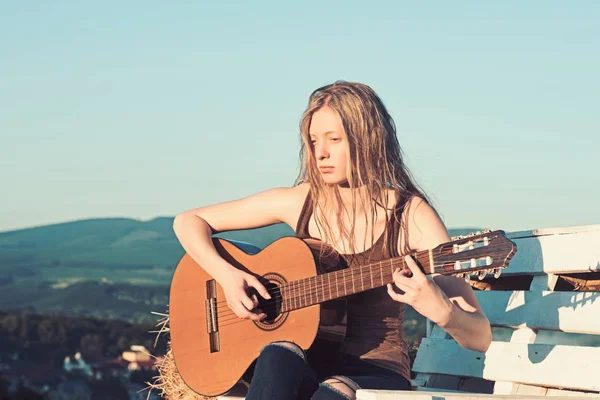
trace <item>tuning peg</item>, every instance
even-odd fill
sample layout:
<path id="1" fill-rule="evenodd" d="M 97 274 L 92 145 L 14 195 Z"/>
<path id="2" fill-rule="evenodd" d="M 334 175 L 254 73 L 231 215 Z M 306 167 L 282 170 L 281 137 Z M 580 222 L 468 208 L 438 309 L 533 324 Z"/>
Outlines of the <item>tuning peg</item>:
<path id="1" fill-rule="evenodd" d="M 478 275 L 478 279 L 481 281 L 482 280 L 486 277 L 487 273 L 487 270 L 483 269 L 484 270 L 480 270 L 477 275 Z"/>
<path id="2" fill-rule="evenodd" d="M 502 270 L 503 269 L 499 267 L 494 269 L 494 278 L 496 278 L 496 279 L 500 277 Z"/>
<path id="3" fill-rule="evenodd" d="M 470 282 L 471 278 L 471 275 L 469 273 L 465 273 L 464 275 L 464 279 L 466 282 Z"/>

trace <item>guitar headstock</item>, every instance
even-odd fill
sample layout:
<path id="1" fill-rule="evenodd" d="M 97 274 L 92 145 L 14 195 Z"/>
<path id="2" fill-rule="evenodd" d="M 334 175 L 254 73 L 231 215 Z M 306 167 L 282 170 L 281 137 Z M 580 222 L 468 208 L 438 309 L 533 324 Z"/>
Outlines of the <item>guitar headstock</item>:
<path id="1" fill-rule="evenodd" d="M 481 232 L 477 232 L 464 236 L 454 237 L 452 241 L 440 245 L 432 250 L 434 273 L 446 275 L 455 275 L 469 280 L 471 275 L 475 275 L 481 280 L 489 273 L 493 274 L 495 278 L 499 277 L 503 269 L 507 267 L 517 250 L 516 244 L 505 236 L 505 232 L 501 230 L 486 230 Z"/>

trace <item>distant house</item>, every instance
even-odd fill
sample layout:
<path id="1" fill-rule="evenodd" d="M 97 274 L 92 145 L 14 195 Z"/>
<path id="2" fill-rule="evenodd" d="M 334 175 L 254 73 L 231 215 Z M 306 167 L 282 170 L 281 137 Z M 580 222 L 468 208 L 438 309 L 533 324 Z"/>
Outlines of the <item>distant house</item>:
<path id="1" fill-rule="evenodd" d="M 155 369 L 155 363 L 147 349 L 143 346 L 137 345 L 132 345 L 129 351 L 124 351 L 122 354 L 122 359 L 129 362 L 127 369 L 130 371 L 136 371 L 140 370 L 145 371 L 149 371 Z"/>
<path id="2" fill-rule="evenodd" d="M 99 380 L 107 376 L 118 377 L 125 379 L 128 378 L 130 373 L 134 371 L 151 371 L 156 369 L 155 362 L 149 352 L 144 346 L 136 345 L 132 345 L 130 350 L 124 351 L 121 356 L 111 360 L 84 356 L 78 351 L 73 357 L 67 356 L 64 358 L 63 368 L 65 372 L 80 374 L 91 379 Z"/>
<path id="3" fill-rule="evenodd" d="M 122 354 L 122 358 L 127 361 L 132 362 L 145 361 L 149 361 L 151 358 L 150 354 L 147 349 L 143 346 L 139 345 L 132 345 L 129 351 L 124 351 Z"/>
<path id="4" fill-rule="evenodd" d="M 71 373 L 80 373 L 91 378 L 94 377 L 93 364 L 86 362 L 79 351 L 71 358 L 70 356 L 66 356 L 63 363 L 63 367 L 64 371 Z"/>

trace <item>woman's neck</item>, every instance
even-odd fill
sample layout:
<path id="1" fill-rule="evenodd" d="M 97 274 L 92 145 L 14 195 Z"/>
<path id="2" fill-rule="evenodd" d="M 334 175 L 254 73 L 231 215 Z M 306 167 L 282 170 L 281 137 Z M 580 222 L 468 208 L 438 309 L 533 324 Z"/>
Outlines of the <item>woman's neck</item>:
<path id="1" fill-rule="evenodd" d="M 364 186 L 357 188 L 351 188 L 346 186 L 338 185 L 337 189 L 339 193 L 342 204 L 341 205 L 347 210 L 351 210 L 354 206 L 355 212 L 359 212 L 361 213 L 371 208 L 371 201 L 367 201 L 364 205 L 362 199 L 365 199 L 365 196 L 368 196 L 368 189 Z"/>

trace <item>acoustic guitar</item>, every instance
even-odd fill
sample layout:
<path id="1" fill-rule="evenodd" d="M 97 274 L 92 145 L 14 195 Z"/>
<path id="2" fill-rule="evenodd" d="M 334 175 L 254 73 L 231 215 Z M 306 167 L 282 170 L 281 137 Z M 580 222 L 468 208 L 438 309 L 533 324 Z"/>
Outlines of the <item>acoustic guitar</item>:
<path id="1" fill-rule="evenodd" d="M 215 396 L 228 392 L 240 379 L 255 360 L 264 346 L 275 341 L 290 341 L 308 350 L 318 337 L 341 342 L 346 331 L 340 322 L 344 313 L 344 297 L 392 283 L 394 270 L 407 268 L 403 256 L 349 268 L 337 253 L 323 252 L 319 244 L 294 237 L 285 237 L 275 241 L 256 254 L 248 254 L 224 239 L 212 239 L 219 254 L 235 267 L 254 275 L 265 285 L 271 296 L 270 300 L 259 297 L 259 308 L 268 315 L 262 322 L 238 318 L 228 306 L 222 288 L 209 274 L 186 253 L 180 261 L 174 273 L 170 291 L 169 317 L 171 346 L 177 371 L 189 388 L 204 396 Z M 414 253 L 413 257 L 425 274 L 455 275 L 468 279 L 474 274 L 481 280 L 490 272 L 497 278 L 517 251 L 517 247 L 500 229 L 464 236 L 431 249 Z"/>

